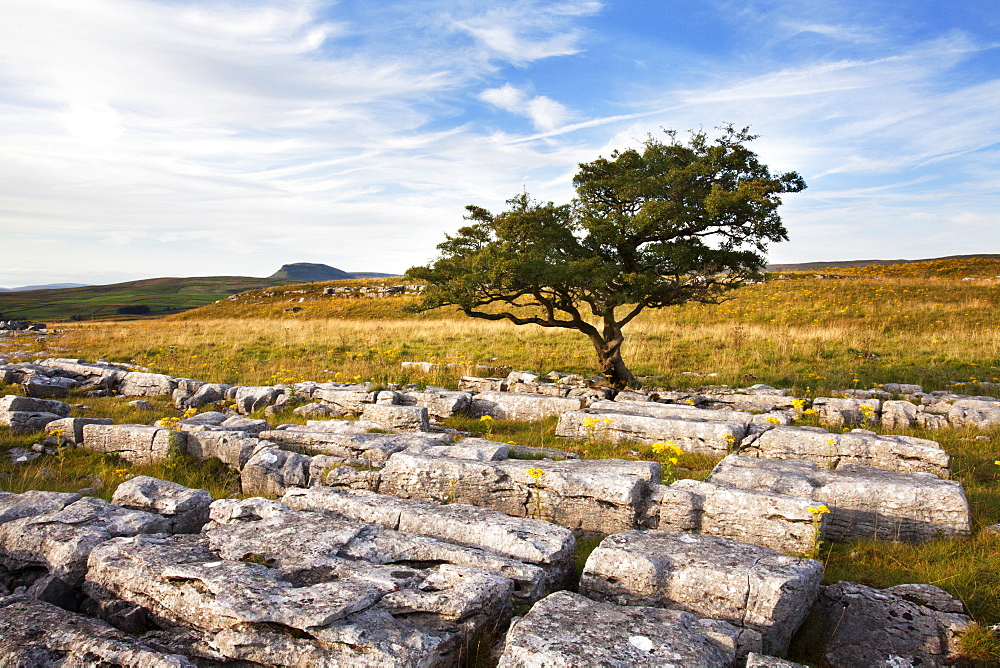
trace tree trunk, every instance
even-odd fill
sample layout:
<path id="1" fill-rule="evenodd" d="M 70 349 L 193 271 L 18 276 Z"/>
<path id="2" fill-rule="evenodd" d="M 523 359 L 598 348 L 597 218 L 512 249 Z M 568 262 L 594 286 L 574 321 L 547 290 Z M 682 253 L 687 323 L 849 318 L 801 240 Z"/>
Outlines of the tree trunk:
<path id="1" fill-rule="evenodd" d="M 632 373 L 625 364 L 621 356 L 621 348 L 624 338 L 620 328 L 613 324 L 604 326 L 604 336 L 595 333 L 590 335 L 597 354 L 601 375 L 606 378 L 611 386 L 620 390 L 629 387 L 640 387 L 641 383 L 637 381 Z"/>

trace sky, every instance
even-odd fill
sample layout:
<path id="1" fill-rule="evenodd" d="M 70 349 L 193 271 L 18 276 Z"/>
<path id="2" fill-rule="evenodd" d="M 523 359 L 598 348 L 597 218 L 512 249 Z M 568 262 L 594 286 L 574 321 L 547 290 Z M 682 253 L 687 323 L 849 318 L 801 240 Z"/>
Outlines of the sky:
<path id="1" fill-rule="evenodd" d="M 940 257 L 953 254 L 1000 253 L 1000 19 L 995 0 L 506 0 L 321 1 L 317 0 L 3 0 L 0 9 L 0 287 L 66 282 L 101 284 L 162 276 L 269 275 L 288 262 L 316 262 L 351 271 L 401 272 L 436 258 L 436 245 L 461 226 L 468 203 L 499 212 L 507 199 L 525 191 L 541 201 L 569 202 L 576 165 L 634 146 L 665 129 L 714 131 L 729 123 L 760 135 L 751 146 L 775 172 L 798 171 L 809 189 L 786 197 L 780 211 L 791 240 L 770 247 L 770 262 Z"/>

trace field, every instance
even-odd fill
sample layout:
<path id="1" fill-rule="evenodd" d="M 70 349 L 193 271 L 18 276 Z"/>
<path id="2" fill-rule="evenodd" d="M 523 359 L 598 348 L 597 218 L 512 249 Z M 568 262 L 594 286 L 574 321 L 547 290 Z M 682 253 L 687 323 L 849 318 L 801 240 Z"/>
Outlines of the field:
<path id="1" fill-rule="evenodd" d="M 919 383 L 927 390 L 950 390 L 966 394 L 1000 396 L 1000 280 L 1000 261 L 957 260 L 946 266 L 891 265 L 823 270 L 814 273 L 840 278 L 816 278 L 813 272 L 787 272 L 764 283 L 743 288 L 721 305 L 686 305 L 644 314 L 626 329 L 625 361 L 647 384 L 674 388 L 761 383 L 794 389 L 798 396 L 828 396 L 832 390 L 894 382 Z M 58 335 L 39 342 L 26 338 L 0 347 L 0 353 L 22 348 L 91 360 L 98 358 L 142 365 L 159 372 L 217 382 L 249 384 L 288 383 L 303 380 L 371 381 L 452 387 L 477 364 L 489 365 L 501 376 L 510 368 L 595 374 L 594 354 L 587 339 L 574 332 L 472 320 L 450 310 L 415 315 L 404 310 L 418 298 L 353 299 L 322 296 L 322 284 L 255 291 L 170 318 L 124 322 L 68 323 Z M 937 440 L 952 454 L 955 477 L 963 482 L 974 512 L 975 536 L 966 540 L 943 540 L 920 546 L 868 541 L 823 546 L 828 581 L 850 580 L 882 587 L 907 582 L 933 583 L 960 597 L 981 625 L 1000 624 L 1000 536 L 981 530 L 1000 518 L 1000 431 L 945 430 L 912 434 Z M 57 464 L 45 463 L 53 478 L 42 475 L 42 463 L 16 470 L 4 464 L 5 489 L 19 490 L 33 485 L 75 490 L 88 470 L 100 469 L 102 494 L 108 494 L 130 468 L 83 453 L 71 453 Z M 566 443 L 554 438 L 552 421 L 532 424 L 496 423 L 485 436 L 499 440 L 577 450 L 583 457 L 656 457 L 653 453 L 597 443 Z M 232 492 L 234 483 L 221 471 L 190 462 L 153 473 L 208 487 L 219 497 Z M 161 401 L 155 416 L 128 415 L 121 399 L 86 400 L 96 413 L 143 422 L 177 413 Z M 681 476 L 705 477 L 713 462 L 688 456 L 679 463 Z M 425 374 L 401 368 L 402 361 L 434 361 L 460 364 Z M 32 439 L 0 433 L 0 446 L 29 445 Z M 483 432 L 483 426 L 453 418 L 452 426 Z M 73 472 L 62 476 L 54 465 Z M 15 389 L 0 386 L 0 395 Z"/>

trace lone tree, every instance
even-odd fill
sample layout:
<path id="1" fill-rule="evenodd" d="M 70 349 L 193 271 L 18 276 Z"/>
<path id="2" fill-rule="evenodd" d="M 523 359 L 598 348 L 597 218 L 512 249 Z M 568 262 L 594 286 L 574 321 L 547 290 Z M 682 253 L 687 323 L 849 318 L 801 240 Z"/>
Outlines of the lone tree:
<path id="1" fill-rule="evenodd" d="M 590 338 L 596 351 L 601 373 L 617 388 L 638 384 L 622 358 L 623 328 L 646 308 L 658 308 L 690 302 L 717 303 L 723 294 L 760 275 L 768 242 L 787 241 L 787 233 L 777 212 L 783 193 L 799 192 L 807 186 L 795 171 L 773 176 L 746 145 L 757 136 L 728 125 L 714 141 L 701 131 L 680 142 L 674 131 L 667 131 L 668 142 L 649 137 L 639 149 L 630 149 L 581 165 L 573 181 L 578 195 L 569 206 L 535 202 L 525 193 L 508 200 L 509 210 L 496 214 L 471 204 L 466 219 L 473 222 L 439 245 L 440 257 L 429 265 L 410 268 L 406 275 L 429 282 L 418 312 L 452 304 L 471 317 L 578 330 Z"/>

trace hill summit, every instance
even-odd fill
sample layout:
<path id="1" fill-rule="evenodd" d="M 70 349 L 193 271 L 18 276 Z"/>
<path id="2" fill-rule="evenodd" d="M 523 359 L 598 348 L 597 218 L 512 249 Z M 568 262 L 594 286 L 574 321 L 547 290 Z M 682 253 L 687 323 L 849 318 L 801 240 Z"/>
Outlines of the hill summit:
<path id="1" fill-rule="evenodd" d="M 349 279 L 356 278 L 354 274 L 323 264 L 307 263 L 293 263 L 284 265 L 268 278 L 273 279 L 283 279 L 295 282 L 317 282 Z"/>

